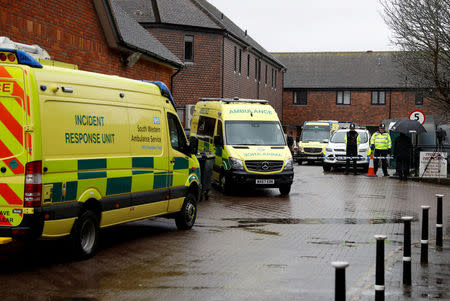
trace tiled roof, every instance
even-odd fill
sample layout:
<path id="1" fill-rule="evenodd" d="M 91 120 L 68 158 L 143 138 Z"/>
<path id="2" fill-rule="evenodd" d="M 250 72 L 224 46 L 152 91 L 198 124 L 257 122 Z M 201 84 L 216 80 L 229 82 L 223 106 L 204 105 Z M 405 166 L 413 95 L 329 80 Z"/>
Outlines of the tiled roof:
<path id="1" fill-rule="evenodd" d="M 126 13 L 116 2 L 116 0 L 109 0 L 112 15 L 116 28 L 119 41 L 117 42 L 128 48 L 134 49 L 156 59 L 167 63 L 171 65 L 179 67 L 183 65 L 183 62 L 147 31 L 137 22 Z"/>
<path id="2" fill-rule="evenodd" d="M 369 52 L 328 52 L 306 53 L 271 53 L 287 67 L 287 71 L 284 76 L 284 88 L 393 88 L 400 88 L 405 87 L 405 81 L 399 75 L 399 67 L 395 61 L 395 52 Z"/>
<path id="3" fill-rule="evenodd" d="M 284 65 L 267 51 L 233 22 L 214 6 L 205 0 L 157 0 L 158 7 L 161 23 L 168 25 L 175 25 L 190 26 L 227 32 L 243 43 L 250 46 L 283 69 Z M 121 7 L 131 16 L 140 23 L 146 23 L 150 25 L 156 23 L 156 18 L 151 4 L 151 0 L 116 0 Z"/>

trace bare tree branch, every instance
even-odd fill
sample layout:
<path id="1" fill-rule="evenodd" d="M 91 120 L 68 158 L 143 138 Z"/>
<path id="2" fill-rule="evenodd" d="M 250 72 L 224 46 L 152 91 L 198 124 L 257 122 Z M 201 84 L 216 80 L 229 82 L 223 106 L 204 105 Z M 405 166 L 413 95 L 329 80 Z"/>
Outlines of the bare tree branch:
<path id="1" fill-rule="evenodd" d="M 428 99 L 445 112 L 450 113 L 450 101 L 449 97 L 450 85 L 450 0 L 379 0 L 384 9 L 383 18 L 391 30 L 393 35 L 391 42 L 402 50 L 395 56 L 401 67 L 400 74 L 405 80 L 406 87 L 414 88 L 421 92 Z"/>

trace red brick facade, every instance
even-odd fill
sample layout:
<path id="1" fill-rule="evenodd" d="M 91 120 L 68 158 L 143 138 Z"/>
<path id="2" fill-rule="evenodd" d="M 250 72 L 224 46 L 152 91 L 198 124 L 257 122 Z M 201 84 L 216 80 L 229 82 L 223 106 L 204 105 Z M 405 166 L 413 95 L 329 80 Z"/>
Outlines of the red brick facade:
<path id="1" fill-rule="evenodd" d="M 311 90 L 307 92 L 307 105 L 297 105 L 293 103 L 294 97 L 294 90 L 285 90 L 283 93 L 283 124 L 291 129 L 302 125 L 305 120 L 327 120 L 352 121 L 363 126 L 377 126 L 382 120 L 394 118 L 401 118 L 408 117 L 410 113 L 415 110 L 420 110 L 427 115 L 438 114 L 439 110 L 425 99 L 423 105 L 415 105 L 415 91 L 386 90 L 386 105 L 371 105 L 371 91 L 367 90 L 351 90 L 351 105 L 336 105 L 336 91 L 331 90 L 325 91 L 319 91 Z"/>
<path id="2" fill-rule="evenodd" d="M 47 50 L 52 59 L 78 65 L 79 69 L 107 74 L 119 75 L 125 77 L 137 79 L 156 80 L 162 81 L 169 85 L 171 76 L 175 71 L 170 67 L 141 59 L 132 68 L 124 67 L 120 60 L 121 53 L 109 48 L 106 40 L 94 6 L 92 0 L 76 1 L 38 0 L 23 0 L 19 1 L 10 1 L 2 5 L 0 12 L 0 36 L 7 36 L 13 41 L 28 44 L 36 44 Z"/>
<path id="3" fill-rule="evenodd" d="M 173 53 L 185 62 L 186 66 L 173 78 L 172 89 L 175 100 L 178 106 L 182 107 L 188 104 L 195 104 L 199 98 L 236 97 L 268 100 L 282 118 L 282 86 L 283 78 L 281 69 L 263 60 L 261 56 L 255 56 L 255 52 L 246 50 L 236 42 L 226 37 L 221 33 L 208 33 L 196 31 L 192 32 L 173 29 L 153 28 L 146 28 L 150 33 L 160 41 Z M 194 58 L 192 63 L 184 61 L 184 38 L 187 34 L 194 37 Z M 255 80 L 255 58 L 261 59 L 261 79 L 259 83 Z M 277 81 L 272 88 L 272 69 L 277 71 Z M 234 71 L 234 46 L 237 50 L 237 71 Z M 248 54 L 250 54 L 250 73 L 247 78 L 247 62 Z M 265 65 L 268 65 L 267 86 L 265 82 Z M 241 71 L 239 74 L 239 49 L 241 49 Z"/>

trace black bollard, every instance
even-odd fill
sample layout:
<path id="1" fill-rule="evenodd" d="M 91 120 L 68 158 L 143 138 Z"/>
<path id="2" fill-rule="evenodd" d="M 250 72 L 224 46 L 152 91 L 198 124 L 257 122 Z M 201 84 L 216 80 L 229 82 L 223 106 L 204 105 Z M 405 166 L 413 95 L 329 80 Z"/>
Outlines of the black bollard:
<path id="1" fill-rule="evenodd" d="M 347 262 L 336 261 L 331 263 L 335 268 L 336 272 L 335 273 L 335 301 L 345 301 L 346 296 L 345 277 L 345 268 L 348 267 L 349 263 Z"/>
<path id="2" fill-rule="evenodd" d="M 443 208 L 442 210 L 443 195 L 437 194 L 436 193 L 437 201 L 437 214 L 436 233 L 436 246 L 438 247 L 442 247 L 443 245 Z"/>
<path id="3" fill-rule="evenodd" d="M 376 243 L 376 268 L 375 291 L 375 301 L 385 301 L 385 290 L 384 267 L 384 240 L 388 237 L 384 235 L 375 235 Z"/>
<path id="4" fill-rule="evenodd" d="M 404 222 L 404 242 L 403 263 L 403 284 L 407 285 L 411 285 L 411 222 L 413 218 L 409 216 L 405 216 L 401 218 Z"/>
<path id="5" fill-rule="evenodd" d="M 421 245 L 421 264 L 425 264 L 428 263 L 428 214 L 430 206 L 425 206 L 424 204 L 422 207 L 421 205 L 422 211 L 422 224 Z"/>

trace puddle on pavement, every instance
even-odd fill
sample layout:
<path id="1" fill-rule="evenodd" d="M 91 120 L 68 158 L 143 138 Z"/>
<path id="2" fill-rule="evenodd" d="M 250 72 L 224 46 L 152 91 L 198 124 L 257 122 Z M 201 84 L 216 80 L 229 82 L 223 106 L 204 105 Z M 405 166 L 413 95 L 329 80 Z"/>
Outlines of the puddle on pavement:
<path id="1" fill-rule="evenodd" d="M 363 245 L 376 244 L 376 241 L 351 241 L 343 240 L 345 241 L 335 240 L 321 240 L 317 241 L 308 241 L 306 242 L 310 244 L 325 245 L 342 245 L 348 247 L 356 247 L 359 245 Z M 403 242 L 391 240 L 386 240 L 385 243 L 387 245 L 391 244 L 394 245 L 401 245 L 404 243 Z"/>
<path id="2" fill-rule="evenodd" d="M 266 268 L 286 268 L 289 266 L 285 264 L 264 264 L 263 266 Z"/>
<path id="3" fill-rule="evenodd" d="M 308 218 L 304 219 L 294 218 L 226 218 L 222 220 L 235 221 L 239 223 L 239 226 L 232 226 L 229 228 L 244 227 L 249 224 L 253 227 L 257 226 L 258 223 L 263 224 L 392 224 L 403 223 L 400 217 L 398 218 L 371 218 L 367 219 L 353 218 Z M 413 222 L 418 221 L 416 217 L 413 220 Z"/>

